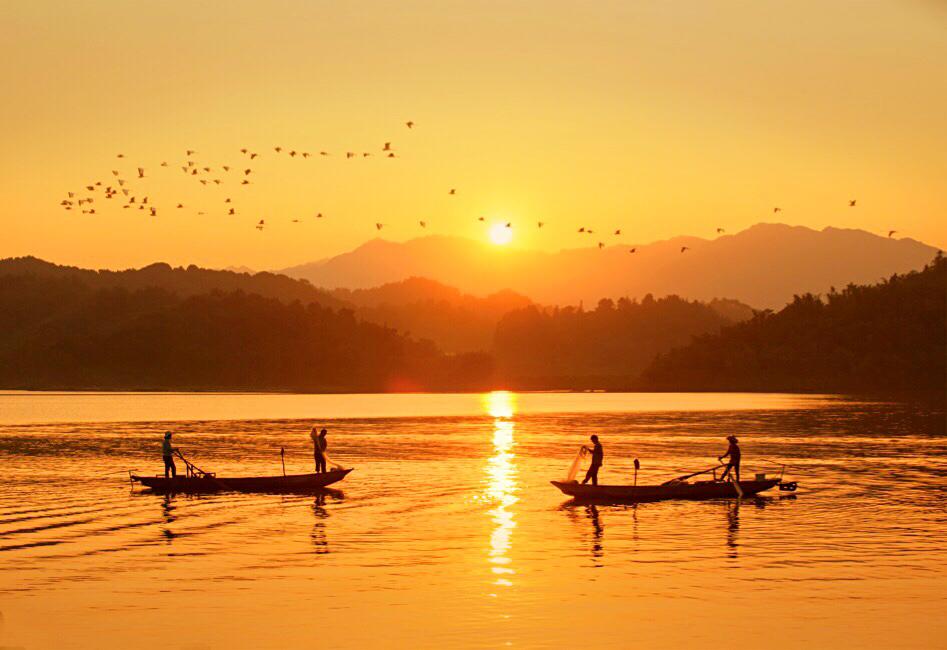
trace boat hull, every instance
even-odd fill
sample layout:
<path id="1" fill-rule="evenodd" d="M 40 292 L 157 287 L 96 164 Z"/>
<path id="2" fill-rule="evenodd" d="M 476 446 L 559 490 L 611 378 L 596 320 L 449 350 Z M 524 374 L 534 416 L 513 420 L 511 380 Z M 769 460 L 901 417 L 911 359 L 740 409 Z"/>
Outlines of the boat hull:
<path id="1" fill-rule="evenodd" d="M 320 473 L 284 476 L 223 478 L 217 477 L 189 477 L 179 476 L 172 478 L 161 476 L 145 476 L 131 475 L 132 480 L 156 492 L 188 493 L 232 491 L 243 492 L 296 492 L 303 493 L 316 491 L 342 480 L 352 469 L 343 469 Z"/>
<path id="2" fill-rule="evenodd" d="M 550 481 L 565 494 L 579 500 L 594 500 L 636 502 L 655 501 L 673 499 L 688 499 L 693 500 L 723 498 L 735 498 L 739 497 L 733 483 L 717 481 L 703 481 L 692 483 L 678 483 L 669 485 L 647 486 L 599 485 L 585 485 L 575 482 Z M 739 481 L 743 496 L 752 496 L 774 487 L 780 483 L 780 479 L 765 479 L 767 480 Z"/>

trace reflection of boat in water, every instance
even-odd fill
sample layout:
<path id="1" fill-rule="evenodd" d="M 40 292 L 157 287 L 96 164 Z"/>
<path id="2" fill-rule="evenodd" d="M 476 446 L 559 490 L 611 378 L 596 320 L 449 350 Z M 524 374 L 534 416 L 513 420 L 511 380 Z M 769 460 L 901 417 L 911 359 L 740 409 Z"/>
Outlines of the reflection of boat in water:
<path id="1" fill-rule="evenodd" d="M 748 480 L 739 482 L 739 487 L 742 494 L 738 494 L 735 484 L 729 481 L 711 480 L 690 483 L 683 481 L 673 481 L 662 485 L 640 486 L 618 485 L 591 485 L 581 484 L 575 481 L 550 481 L 565 494 L 578 500 L 631 502 L 654 501 L 673 499 L 698 499 L 735 498 L 741 496 L 752 496 L 782 484 L 782 478 L 767 478 L 762 480 Z"/>
<path id="2" fill-rule="evenodd" d="M 343 479 L 353 469 L 337 469 L 322 473 L 318 473 L 282 476 L 244 477 L 223 478 L 211 473 L 205 473 L 169 478 L 162 476 L 145 476 L 131 475 L 131 479 L 156 492 L 213 492 L 228 491 L 251 492 L 288 492 L 305 493 L 318 491 Z"/>

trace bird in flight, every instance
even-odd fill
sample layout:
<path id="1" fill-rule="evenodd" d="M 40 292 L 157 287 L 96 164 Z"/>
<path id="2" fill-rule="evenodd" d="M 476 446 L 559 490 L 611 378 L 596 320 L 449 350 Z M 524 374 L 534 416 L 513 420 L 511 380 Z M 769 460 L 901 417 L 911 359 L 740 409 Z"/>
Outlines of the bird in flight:
<path id="1" fill-rule="evenodd" d="M 253 171 L 249 168 L 248 168 L 244 170 L 244 175 L 248 175 Z"/>
<path id="2" fill-rule="evenodd" d="M 329 152 L 325 151 L 321 151 L 319 152 L 321 156 L 328 156 L 330 155 Z"/>
<path id="3" fill-rule="evenodd" d="M 117 153 L 117 158 L 124 158 L 124 154 L 120 153 L 118 155 Z"/>
<path id="4" fill-rule="evenodd" d="M 716 230 L 717 233 L 720 234 L 724 233 L 726 231 L 722 228 L 719 228 L 719 226 Z"/>
<path id="5" fill-rule="evenodd" d="M 298 153 L 294 150 L 291 150 L 289 153 L 289 154 L 291 157 L 295 157 L 297 154 Z"/>
<path id="6" fill-rule="evenodd" d="M 252 160 L 259 155 L 256 153 L 250 153 L 250 159 Z"/>
<path id="7" fill-rule="evenodd" d="M 186 155 L 189 156 L 193 155 L 193 154 L 197 152 L 193 150 L 186 150 Z"/>
<path id="8" fill-rule="evenodd" d="M 604 248 L 605 244 L 603 242 L 599 242 L 598 244 L 598 248 L 600 249 Z"/>
<path id="9" fill-rule="evenodd" d="M 581 227 L 578 229 L 578 233 L 582 233 L 586 232 L 586 231 L 585 227 Z"/>
<path id="10" fill-rule="evenodd" d="M 633 254 L 636 252 L 636 248 L 632 248 L 628 251 Z"/>
<path id="11" fill-rule="evenodd" d="M 380 231 L 383 228 L 384 224 L 380 223 L 376 223 L 375 226 L 377 228 L 375 229 Z"/>
<path id="12" fill-rule="evenodd" d="M 426 228 L 426 222 L 422 220 L 423 221 L 419 221 L 419 223 L 422 228 Z"/>
<path id="13" fill-rule="evenodd" d="M 478 221 L 483 222 L 485 221 L 485 217 L 481 216 L 479 218 L 478 216 Z"/>
<path id="14" fill-rule="evenodd" d="M 144 172 L 144 168 L 138 167 L 137 170 L 138 174 L 138 178 L 143 178 L 145 177 Z"/>
<path id="15" fill-rule="evenodd" d="M 890 230 L 888 233 L 888 238 L 890 238 L 899 231 L 894 230 Z"/>
<path id="16" fill-rule="evenodd" d="M 320 212 L 315 215 L 317 219 L 318 218 L 323 218 L 323 214 Z"/>
<path id="17" fill-rule="evenodd" d="M 302 154 L 301 154 L 303 158 L 309 158 L 311 154 L 308 152 L 302 152 Z"/>
<path id="18" fill-rule="evenodd" d="M 241 153 L 246 154 L 248 153 L 248 149 L 244 148 L 241 148 L 240 151 Z"/>
<path id="19" fill-rule="evenodd" d="M 853 199 L 849 200 L 849 207 L 856 207 L 857 200 L 856 199 Z"/>
<path id="20" fill-rule="evenodd" d="M 688 250 L 689 250 L 689 247 L 685 246 L 682 246 L 680 250 L 681 253 L 683 253 Z"/>
<path id="21" fill-rule="evenodd" d="M 262 230 L 265 224 L 264 220 L 262 219 L 261 219 L 256 226 L 256 229 L 261 230 Z"/>
<path id="22" fill-rule="evenodd" d="M 230 208 L 228 212 L 228 215 L 233 216 L 231 215 L 235 215 L 235 210 L 234 208 Z"/>
<path id="23" fill-rule="evenodd" d="M 300 220 L 298 219 L 294 219 L 293 218 L 292 223 L 300 223 Z"/>
<path id="24" fill-rule="evenodd" d="M 396 158 L 395 153 L 391 152 L 392 153 L 388 153 L 387 157 L 390 158 Z"/>
<path id="25" fill-rule="evenodd" d="M 353 152 L 346 152 L 346 158 L 349 159 L 354 158 L 356 154 Z"/>
<path id="26" fill-rule="evenodd" d="M 545 225 L 543 221 L 542 223 L 541 221 L 537 223 L 537 227 L 540 228 L 541 228 Z"/>
<path id="27" fill-rule="evenodd" d="M 282 151 L 282 147 L 280 146 L 276 146 L 275 148 L 274 146 L 274 151 L 278 153 L 279 153 Z"/>
<path id="28" fill-rule="evenodd" d="M 415 123 L 412 121 L 408 121 L 404 124 L 410 129 L 413 128 L 413 127 Z"/>
<path id="29" fill-rule="evenodd" d="M 614 233 L 615 236 L 621 235 L 621 229 L 616 229 Z"/>
<path id="30" fill-rule="evenodd" d="M 773 213 L 777 213 L 782 211 L 783 210 L 779 207 L 774 207 L 773 209 Z"/>
<path id="31" fill-rule="evenodd" d="M 224 171 L 228 171 L 230 170 L 230 166 L 225 165 L 221 167 Z"/>
<path id="32" fill-rule="evenodd" d="M 512 227 L 512 223 L 511 222 L 507 222 L 505 225 L 506 228 L 510 228 Z"/>
<path id="33" fill-rule="evenodd" d="M 383 151 L 391 151 L 391 142 L 385 142 L 384 144 Z"/>
<path id="34" fill-rule="evenodd" d="M 448 193 L 450 194 L 448 195 L 455 195 L 456 193 L 456 189 L 450 189 Z"/>
<path id="35" fill-rule="evenodd" d="M 169 166 L 167 165 L 169 164 L 165 161 L 164 161 L 160 163 L 160 166 L 165 167 Z"/>

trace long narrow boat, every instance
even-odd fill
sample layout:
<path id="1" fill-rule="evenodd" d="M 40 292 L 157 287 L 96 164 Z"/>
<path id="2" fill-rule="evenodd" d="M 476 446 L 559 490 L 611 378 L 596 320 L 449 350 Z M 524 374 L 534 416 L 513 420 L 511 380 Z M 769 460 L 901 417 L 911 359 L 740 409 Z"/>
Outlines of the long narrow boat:
<path id="1" fill-rule="evenodd" d="M 733 482 L 712 480 L 689 483 L 684 481 L 675 481 L 660 485 L 629 486 L 625 485 L 584 485 L 574 481 L 569 482 L 551 481 L 551 483 L 565 494 L 579 500 L 597 500 L 627 502 L 638 502 L 674 499 L 696 499 L 735 498 L 739 496 Z M 780 485 L 783 490 L 781 478 L 769 478 L 761 480 L 739 481 L 742 496 L 751 496 Z M 796 489 L 795 483 L 786 483 L 785 489 L 789 491 Z"/>
<path id="2" fill-rule="evenodd" d="M 161 476 L 141 476 L 132 474 L 131 479 L 156 492 L 169 493 L 187 493 L 228 491 L 251 492 L 294 492 L 303 493 L 315 491 L 342 480 L 353 469 L 339 469 L 321 473 L 280 476 L 223 478 L 208 473 L 197 475 L 168 478 Z"/>

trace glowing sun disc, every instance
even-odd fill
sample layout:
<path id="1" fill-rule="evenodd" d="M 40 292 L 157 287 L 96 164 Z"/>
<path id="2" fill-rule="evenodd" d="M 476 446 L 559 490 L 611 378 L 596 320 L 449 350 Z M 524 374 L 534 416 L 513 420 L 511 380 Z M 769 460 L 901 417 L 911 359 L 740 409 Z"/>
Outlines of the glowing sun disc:
<path id="1" fill-rule="evenodd" d="M 496 223 L 491 226 L 489 230 L 489 237 L 492 243 L 496 245 L 505 245 L 511 242 L 513 237 L 512 228 L 507 227 L 505 223 Z"/>

